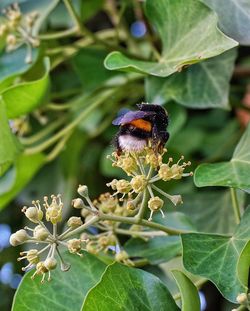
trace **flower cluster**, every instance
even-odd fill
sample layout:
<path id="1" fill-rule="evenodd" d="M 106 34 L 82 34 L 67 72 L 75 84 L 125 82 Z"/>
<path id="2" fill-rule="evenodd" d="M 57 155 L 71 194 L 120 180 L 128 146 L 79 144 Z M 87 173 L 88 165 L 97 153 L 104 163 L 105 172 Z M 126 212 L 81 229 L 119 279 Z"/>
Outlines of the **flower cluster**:
<path id="1" fill-rule="evenodd" d="M 33 201 L 30 207 L 25 206 L 22 210 L 27 218 L 34 224 L 33 228 L 26 227 L 11 235 L 10 243 L 15 246 L 25 243 L 34 243 L 37 247 L 21 252 L 19 260 L 26 260 L 27 264 L 23 270 L 36 266 L 33 276 L 42 275 L 42 283 L 47 275 L 49 281 L 51 277 L 51 270 L 56 269 L 58 259 L 61 264 L 61 270 L 67 271 L 71 266 L 64 262 L 61 248 L 66 248 L 70 253 L 82 256 L 82 250 L 95 254 L 104 253 L 112 257 L 117 261 L 133 267 L 136 263 L 136 259 L 131 258 L 119 241 L 120 234 L 145 239 L 164 233 L 160 231 L 153 233 L 152 228 L 157 228 L 159 224 L 151 222 L 153 213 L 160 211 L 163 217 L 164 197 L 175 205 L 183 202 L 180 194 L 170 195 L 154 184 L 159 181 L 179 180 L 183 177 L 192 175 L 192 173 L 184 173 L 185 169 L 189 166 L 191 162 L 184 162 L 183 155 L 175 164 L 172 158 L 168 158 L 164 163 L 166 149 L 159 153 L 152 149 L 147 147 L 141 153 L 127 152 L 119 156 L 115 152 L 110 157 L 114 166 L 122 168 L 129 178 L 124 179 L 115 179 L 106 185 L 113 189 L 113 194 L 107 192 L 102 194 L 95 200 L 90 199 L 88 187 L 84 185 L 79 185 L 78 190 L 79 197 L 72 200 L 72 207 L 80 210 L 81 217 L 72 216 L 66 221 L 67 227 L 62 233 L 58 233 L 58 224 L 63 220 L 63 203 L 60 195 L 51 195 L 50 199 L 45 195 L 42 205 L 39 200 Z M 94 230 L 89 230 L 90 226 Z"/>
<path id="2" fill-rule="evenodd" d="M 62 270 L 67 271 L 70 267 L 70 265 L 64 262 L 58 246 L 62 246 L 67 248 L 69 252 L 77 254 L 81 256 L 81 250 L 85 241 L 80 239 L 67 239 L 66 234 L 83 224 L 80 217 L 72 217 L 68 220 L 67 225 L 68 228 L 59 236 L 57 224 L 62 221 L 62 214 L 63 204 L 60 195 L 52 195 L 50 201 L 48 197 L 44 197 L 44 202 L 42 206 L 39 200 L 31 202 L 33 205 L 28 207 L 24 206 L 22 210 L 25 215 L 35 226 L 32 228 L 26 226 L 24 229 L 19 230 L 11 235 L 10 240 L 10 245 L 17 246 L 26 243 L 33 243 L 38 247 L 21 252 L 18 260 L 25 260 L 29 263 L 23 268 L 24 271 L 35 265 L 36 268 L 32 278 L 36 275 L 42 275 L 42 283 L 45 279 L 47 273 L 49 281 L 51 278 L 51 271 L 56 268 L 58 258 L 60 261 Z M 52 233 L 49 228 L 52 224 Z M 44 222 L 45 218 L 47 222 Z M 56 252 L 58 256 L 56 257 Z"/>
<path id="3" fill-rule="evenodd" d="M 127 195 L 128 201 L 133 202 L 134 200 L 138 200 L 138 197 L 142 197 L 148 193 L 150 197 L 148 205 L 150 212 L 149 220 L 152 220 L 153 212 L 160 211 L 164 217 L 162 209 L 164 205 L 164 201 L 159 196 L 155 196 L 154 191 L 157 192 L 169 200 L 175 205 L 182 203 L 182 199 L 180 195 L 171 195 L 160 189 L 154 184 L 160 180 L 164 181 L 177 180 L 187 176 L 192 176 L 192 172 L 184 173 L 185 168 L 191 165 L 191 162 L 184 162 L 184 155 L 174 164 L 172 157 L 168 158 L 167 163 L 163 163 L 163 157 L 167 151 L 165 148 L 160 154 L 151 148 L 147 147 L 140 153 L 128 152 L 118 157 L 115 152 L 110 156 L 107 157 L 113 162 L 112 165 L 121 168 L 130 178 L 130 180 L 122 179 L 119 180 L 115 179 L 106 185 L 112 188 L 115 192 L 113 196 L 121 194 L 120 200 L 123 200 Z"/>
<path id="4" fill-rule="evenodd" d="M 21 12 L 17 2 L 6 9 L 3 10 L 5 20 L 0 26 L 0 38 L 4 38 L 6 42 L 6 50 L 11 51 L 16 49 L 25 43 L 27 47 L 27 53 L 25 61 L 28 63 L 32 62 L 32 48 L 37 47 L 41 44 L 38 38 L 34 36 L 33 32 L 35 23 L 38 17 L 38 12 L 32 12 L 24 16 Z"/>
<path id="5" fill-rule="evenodd" d="M 247 309 L 245 310 L 250 310 L 250 293 L 246 294 L 247 293 L 241 293 L 237 296 L 236 301 L 237 299 L 237 302 L 242 306 L 237 309 L 233 309 L 232 311 L 240 310 Z M 241 309 L 242 308 L 244 309 Z"/>

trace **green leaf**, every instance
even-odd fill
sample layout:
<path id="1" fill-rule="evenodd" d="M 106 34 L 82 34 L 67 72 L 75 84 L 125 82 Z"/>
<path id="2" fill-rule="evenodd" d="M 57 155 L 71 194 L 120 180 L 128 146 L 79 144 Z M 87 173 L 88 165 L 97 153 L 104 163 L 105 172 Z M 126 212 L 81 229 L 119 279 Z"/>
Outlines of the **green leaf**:
<path id="1" fill-rule="evenodd" d="M 173 73 L 182 69 L 185 65 L 197 63 L 203 60 L 220 54 L 227 50 L 232 48 L 237 45 L 237 42 L 224 35 L 217 27 L 217 17 L 215 13 L 199 1 L 195 0 L 181 0 L 177 1 L 167 0 L 146 0 L 145 12 L 149 20 L 158 32 L 162 42 L 162 51 L 160 59 L 156 62 L 150 62 L 131 59 L 127 57 L 119 52 L 113 52 L 108 55 L 104 63 L 107 69 L 114 70 L 126 70 L 140 72 L 162 77 L 166 77 Z"/>
<path id="2" fill-rule="evenodd" d="M 81 1 L 81 20 L 84 21 L 88 20 L 89 19 L 95 15 L 102 7 L 104 3 L 104 0 L 92 0 L 91 2 L 85 1 Z"/>
<path id="3" fill-rule="evenodd" d="M 124 246 L 125 250 L 126 250 L 130 257 L 140 257 L 148 259 L 150 264 L 157 264 L 168 261 L 176 256 L 181 254 L 182 250 L 180 238 L 179 236 L 160 236 L 158 237 L 151 238 L 147 241 L 143 240 L 139 238 L 133 238 L 128 241 Z"/>
<path id="4" fill-rule="evenodd" d="M 200 311 L 200 301 L 197 289 L 196 287 L 188 277 L 181 271 L 177 270 L 173 270 L 172 273 L 177 283 L 180 290 L 181 296 L 182 305 L 181 310 L 184 311 Z"/>
<path id="5" fill-rule="evenodd" d="M 115 263 L 109 266 L 108 266 L 100 281 L 87 295 L 82 308 L 83 311 L 107 311 L 111 310 L 116 311 L 124 311 L 128 310 L 133 311 L 139 310 L 152 311 L 160 311 L 169 310 L 174 311 L 179 309 L 176 305 L 172 297 L 167 289 L 159 279 L 151 274 L 142 270 L 132 268 Z"/>
<path id="6" fill-rule="evenodd" d="M 222 31 L 229 36 L 237 41 L 242 45 L 250 45 L 250 35 L 249 31 L 250 25 L 250 2 L 245 0 L 202 0 L 206 5 L 212 9 L 218 14 L 219 20 L 219 26 Z"/>
<path id="7" fill-rule="evenodd" d="M 109 71 L 103 66 L 103 62 L 107 54 L 107 53 L 104 49 L 89 47 L 91 48 L 85 48 L 80 50 L 77 54 L 72 60 L 73 66 L 83 84 L 84 91 L 90 92 L 96 89 L 101 87 L 104 82 L 114 77 L 117 73 Z"/>
<path id="8" fill-rule="evenodd" d="M 8 119 L 6 115 L 6 109 L 4 104 L 2 100 L 0 100 L 0 154 L 0 176 L 4 173 L 9 166 L 14 160 L 17 156 L 18 154 L 21 150 L 21 146 L 18 142 L 16 138 L 12 133 L 9 126 Z"/>
<path id="9" fill-rule="evenodd" d="M 249 224 L 250 218 L 250 207 L 248 207 L 243 216 L 232 237 L 224 236 L 226 235 L 205 234 L 193 233 L 181 235 L 183 246 L 183 263 L 185 268 L 190 272 L 206 278 L 212 281 L 217 287 L 225 298 L 232 302 L 236 302 L 236 298 L 238 294 L 247 291 L 247 276 L 244 277 L 244 283 L 242 283 L 243 280 L 242 275 L 239 279 L 238 270 L 238 260 L 244 248 L 250 239 L 250 228 Z M 250 262 L 242 261 L 245 266 L 240 268 L 245 271 L 248 271 Z"/>
<path id="10" fill-rule="evenodd" d="M 18 49 L 7 53 L 3 52 L 1 55 L 0 60 L 0 91 L 4 90 L 4 89 L 10 85 L 13 80 L 17 75 L 22 74 L 28 70 L 32 65 L 33 64 L 27 64 L 25 61 L 27 50 L 26 46 L 23 46 Z M 37 50 L 33 50 L 32 53 L 32 59 L 35 61 L 38 55 Z"/>
<path id="11" fill-rule="evenodd" d="M 192 231 L 196 231 L 196 229 L 193 223 L 194 222 L 191 222 L 190 218 L 185 215 L 185 214 L 178 212 L 169 212 L 171 213 L 167 213 L 165 218 L 162 218 L 161 214 L 159 213 L 155 215 L 154 215 L 153 219 L 155 223 L 156 222 L 166 226 L 170 228 L 183 230 Z"/>
<path id="12" fill-rule="evenodd" d="M 186 194 L 184 197 L 184 204 L 178 207 L 178 211 L 182 212 L 186 215 L 190 217 L 195 225 L 198 231 L 203 232 L 211 233 L 232 234 L 236 226 L 233 210 L 231 197 L 230 190 L 224 191 L 216 191 L 196 192 L 192 194 Z M 245 206 L 244 205 L 244 192 L 239 190 L 237 194 L 238 200 L 241 207 Z"/>
<path id="13" fill-rule="evenodd" d="M 39 153 L 40 154 L 28 155 L 22 154 L 16 159 L 15 164 L 15 179 L 10 188 L 5 192 L 0 195 L 0 210 L 4 207 L 23 189 L 45 162 L 45 157 L 44 155 Z M 0 180 L 1 182 L 1 179 L 5 177 L 1 177 Z"/>
<path id="14" fill-rule="evenodd" d="M 229 82 L 233 72 L 236 55 L 236 50 L 234 49 L 211 59 L 201 62 L 190 67 L 167 78 L 160 78 L 151 76 L 147 77 L 146 84 L 147 101 L 159 104 L 173 100 L 184 106 L 201 109 L 206 108 L 229 108 Z"/>
<path id="15" fill-rule="evenodd" d="M 87 253 L 81 258 L 75 255 L 65 253 L 63 257 L 68 262 L 71 264 L 71 269 L 66 272 L 62 272 L 59 268 L 52 272 L 52 281 L 42 284 L 41 285 L 39 277 L 38 277 L 31 281 L 30 277 L 35 271 L 31 271 L 26 274 L 17 291 L 13 302 L 12 311 L 32 311 L 36 310 L 63 311 L 79 311 L 81 307 L 84 298 L 87 293 L 99 280 L 106 266 L 99 260 L 95 257 Z"/>
<path id="16" fill-rule="evenodd" d="M 249 150 L 250 140 L 250 123 L 246 130 L 236 148 L 233 155 L 232 159 L 228 162 L 224 162 L 212 164 L 202 164 L 195 170 L 194 181 L 197 187 L 214 186 L 221 186 L 237 188 L 244 189 L 250 188 L 250 154 Z"/>
<path id="17" fill-rule="evenodd" d="M 1 95 L 4 102 L 6 106 L 7 113 L 9 118 L 15 118 L 26 114 L 32 111 L 41 104 L 48 90 L 49 84 L 49 59 L 45 58 L 44 62 L 44 66 L 42 74 L 37 80 L 29 82 L 24 82 L 17 85 L 12 86 L 6 89 Z"/>

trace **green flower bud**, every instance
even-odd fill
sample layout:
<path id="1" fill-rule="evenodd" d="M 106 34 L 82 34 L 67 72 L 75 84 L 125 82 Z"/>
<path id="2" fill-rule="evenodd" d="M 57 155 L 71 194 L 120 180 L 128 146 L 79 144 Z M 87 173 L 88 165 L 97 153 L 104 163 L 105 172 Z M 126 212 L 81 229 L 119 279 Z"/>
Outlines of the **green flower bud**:
<path id="1" fill-rule="evenodd" d="M 77 209 L 81 209 L 84 208 L 85 205 L 84 204 L 83 200 L 80 198 L 75 198 L 77 199 L 72 200 L 72 206 Z"/>
<path id="2" fill-rule="evenodd" d="M 67 222 L 68 227 L 72 228 L 73 229 L 81 226 L 83 223 L 80 217 L 77 217 L 73 216 L 72 218 L 71 216 Z"/>
<path id="3" fill-rule="evenodd" d="M 39 225 L 37 226 L 36 226 L 33 232 L 33 237 L 38 240 L 41 241 L 45 241 L 49 235 L 48 229 L 47 231 L 43 226 Z"/>
<path id="4" fill-rule="evenodd" d="M 79 185 L 77 192 L 83 197 L 85 198 L 88 197 L 88 187 L 85 185 Z"/>
<path id="5" fill-rule="evenodd" d="M 55 258 L 51 257 L 47 258 L 44 262 L 44 265 L 47 270 L 52 270 L 56 268 L 57 264 L 57 260 Z"/>
<path id="6" fill-rule="evenodd" d="M 9 240 L 11 245 L 13 246 L 17 246 L 24 243 L 29 237 L 27 233 L 24 229 L 20 229 L 22 230 L 19 230 L 15 233 L 14 233 L 11 235 Z"/>
<path id="7" fill-rule="evenodd" d="M 123 250 L 121 251 L 115 255 L 115 260 L 119 262 L 123 262 L 127 260 L 128 258 L 129 260 L 129 256 L 127 252 Z"/>
<path id="8" fill-rule="evenodd" d="M 43 216 L 43 214 L 42 210 L 36 207 L 36 206 L 32 206 L 27 208 L 25 207 L 24 206 L 23 210 L 25 214 L 26 217 L 31 221 L 35 223 L 37 223 L 42 220 Z M 34 201 L 33 202 L 34 204 Z"/>

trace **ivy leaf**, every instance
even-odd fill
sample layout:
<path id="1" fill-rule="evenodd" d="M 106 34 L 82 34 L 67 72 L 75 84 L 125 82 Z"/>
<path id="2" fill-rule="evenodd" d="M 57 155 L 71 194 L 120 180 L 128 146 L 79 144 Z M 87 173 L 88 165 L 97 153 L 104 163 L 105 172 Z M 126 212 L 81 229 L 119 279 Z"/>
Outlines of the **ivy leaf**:
<path id="1" fill-rule="evenodd" d="M 234 49 L 211 59 L 201 62 L 190 67 L 165 79 L 151 76 L 147 77 L 146 82 L 146 92 L 148 101 L 157 104 L 161 104 L 173 100 L 186 107 L 202 109 L 207 108 L 220 108 L 229 109 L 229 82 L 234 68 L 234 64 L 236 56 L 236 50 Z"/>
<path id="2" fill-rule="evenodd" d="M 178 212 L 171 212 L 167 214 L 168 215 L 164 218 L 163 219 L 160 213 L 155 215 L 154 216 L 154 221 L 161 224 L 166 226 L 170 228 L 182 230 L 192 231 L 196 231 L 196 229 L 193 223 L 190 219 L 190 218 L 185 215 L 185 214 Z"/>
<path id="3" fill-rule="evenodd" d="M 117 73 L 111 72 L 103 67 L 103 62 L 107 54 L 106 51 L 99 48 L 89 47 L 91 48 L 85 48 L 80 50 L 77 54 L 72 60 L 73 66 L 83 84 L 84 91 L 89 92 L 101 87 L 104 82 L 118 74 Z"/>
<path id="4" fill-rule="evenodd" d="M 32 64 L 27 64 L 25 61 L 27 50 L 26 46 L 23 46 L 18 49 L 7 53 L 3 52 L 1 55 L 0 60 L 0 91 L 4 90 L 6 88 L 11 84 L 13 80 L 17 75 L 25 73 L 30 67 L 31 69 Z M 33 49 L 32 54 L 32 59 L 35 61 L 38 55 L 37 50 Z"/>
<path id="5" fill-rule="evenodd" d="M 182 69 L 185 65 L 197 63 L 203 60 L 220 54 L 227 50 L 232 48 L 237 45 L 237 42 L 224 35 L 217 27 L 217 18 L 216 14 L 202 3 L 196 0 L 181 0 L 177 1 L 167 0 L 146 0 L 145 12 L 149 20 L 158 32 L 162 42 L 162 51 L 160 59 L 156 62 L 150 62 L 131 59 L 127 57 L 119 52 L 113 52 L 108 55 L 104 63 L 107 69 L 114 70 L 126 70 L 140 72 L 161 77 L 166 77 L 173 73 Z"/>
<path id="6" fill-rule="evenodd" d="M 244 189 L 250 189 L 250 153 L 249 149 L 250 141 L 250 123 L 246 130 L 236 148 L 233 155 L 232 159 L 228 162 L 224 162 L 212 164 L 202 164 L 195 170 L 194 181 L 197 187 L 214 186 L 221 186 L 237 188 Z"/>
<path id="7" fill-rule="evenodd" d="M 16 118 L 20 116 L 24 115 L 32 111 L 41 104 L 48 90 L 49 84 L 49 59 L 45 57 L 44 64 L 44 68 L 42 76 L 38 79 L 34 81 L 28 82 L 24 82 L 17 85 L 12 86 L 6 89 L 1 95 L 6 107 L 8 118 Z"/>
<path id="8" fill-rule="evenodd" d="M 218 14 L 219 20 L 219 26 L 222 31 L 229 36 L 237 41 L 242 45 L 250 45 L 250 35 L 249 31 L 250 25 L 250 5 L 249 1 L 243 0 L 202 0 L 206 5 L 212 9 Z"/>
<path id="9" fill-rule="evenodd" d="M 3 101 L 0 98 L 0 153 L 0 176 L 4 173 L 9 166 L 15 159 L 22 148 L 18 141 L 11 131 L 9 126 L 8 119 L 6 113 L 6 108 Z"/>
<path id="10" fill-rule="evenodd" d="M 178 210 L 191 218 L 196 227 L 199 232 L 215 233 L 226 234 L 232 234 L 234 230 L 236 225 L 234 215 L 231 211 L 233 210 L 231 197 L 230 190 L 224 191 L 216 191 L 196 192 L 192 194 L 187 194 L 184 196 L 185 198 L 183 205 L 179 206 Z M 243 208 L 245 199 L 244 201 L 245 196 L 243 192 L 239 190 L 237 193 L 238 201 L 239 205 Z"/>
<path id="11" fill-rule="evenodd" d="M 1 193 L 0 198 L 0 210 L 4 207 L 23 189 L 45 162 L 45 157 L 43 154 L 39 153 L 37 154 L 32 155 L 28 155 L 20 154 L 15 161 L 14 167 L 15 173 L 15 178 L 11 185 L 11 187 L 7 189 L 7 191 L 3 193 Z M 1 180 L 4 176 L 0 178 L 0 182 Z"/>
<path id="12" fill-rule="evenodd" d="M 140 257 L 148 259 L 150 264 L 157 264 L 168 261 L 176 256 L 181 254 L 182 250 L 180 236 L 160 236 L 158 237 L 151 238 L 147 241 L 137 238 L 133 238 L 128 241 L 124 246 L 125 250 L 126 250 L 130 257 Z"/>
<path id="13" fill-rule="evenodd" d="M 99 281 L 105 268 L 105 264 L 92 255 L 85 253 L 83 259 L 75 255 L 65 253 L 64 256 L 65 260 L 71 264 L 71 269 L 67 272 L 62 272 L 59 268 L 52 272 L 53 281 L 42 284 L 41 285 L 39 277 L 32 280 L 30 278 L 34 271 L 28 272 L 23 279 L 17 291 L 13 302 L 12 311 L 22 311 L 45 310 L 56 311 L 60 310 L 65 311 L 79 311 L 83 300 L 88 291 Z"/>
<path id="14" fill-rule="evenodd" d="M 232 237 L 230 237 L 223 235 L 207 234 L 193 233 L 181 235 L 183 247 L 183 263 L 185 268 L 190 272 L 197 275 L 202 276 L 212 281 L 217 287 L 225 298 L 232 302 L 236 302 L 236 298 L 239 293 L 247 292 L 247 275 L 244 279 L 244 284 L 242 283 L 243 279 L 238 273 L 238 261 L 244 248 L 250 239 L 250 228 L 249 224 L 250 218 L 250 207 L 248 207 L 244 214 L 240 223 L 237 227 Z M 249 262 L 245 261 L 241 261 L 244 266 L 240 267 L 244 271 L 248 271 L 249 267 Z"/>
<path id="15" fill-rule="evenodd" d="M 89 292 L 84 301 L 82 309 L 84 311 L 99 311 L 97 310 L 106 311 L 112 310 L 115 311 L 124 311 L 128 310 L 133 311 L 140 310 L 151 311 L 168 310 L 175 311 L 179 310 L 174 300 L 167 289 L 159 279 L 151 274 L 142 270 L 131 268 L 117 263 L 111 264 L 113 265 L 108 266 L 99 283 L 93 288 Z"/>
<path id="16" fill-rule="evenodd" d="M 173 270 L 172 272 L 173 276 L 177 283 L 180 290 L 181 296 L 182 306 L 181 310 L 184 311 L 200 311 L 200 301 L 197 289 L 196 287 L 188 277 L 181 271 L 177 270 Z"/>

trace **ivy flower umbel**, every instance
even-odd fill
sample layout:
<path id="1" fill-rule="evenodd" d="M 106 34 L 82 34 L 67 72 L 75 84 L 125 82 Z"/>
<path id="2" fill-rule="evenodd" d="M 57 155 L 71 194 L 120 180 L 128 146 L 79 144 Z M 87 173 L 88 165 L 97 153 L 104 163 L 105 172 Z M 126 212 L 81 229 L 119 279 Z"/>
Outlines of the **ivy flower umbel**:
<path id="1" fill-rule="evenodd" d="M 135 198 L 137 201 L 139 194 L 141 199 L 145 195 L 149 195 L 150 199 L 148 202 L 148 206 L 150 213 L 148 220 L 152 220 L 153 212 L 160 211 L 164 217 L 162 209 L 164 205 L 164 201 L 153 193 L 156 192 L 171 201 L 175 205 L 182 203 L 181 195 L 170 195 L 156 186 L 155 183 L 160 180 L 165 181 L 178 180 L 184 177 L 192 176 L 192 172 L 186 173 L 184 172 L 186 168 L 191 165 L 191 162 L 184 162 L 184 156 L 182 156 L 175 164 L 171 156 L 165 164 L 162 158 L 168 150 L 165 149 L 160 153 L 149 147 L 145 147 L 141 152 L 124 152 L 124 154 L 118 156 L 116 153 L 112 153 L 112 156 L 107 156 L 112 162 L 112 166 L 120 167 L 128 176 L 129 180 L 125 179 L 119 180 L 115 179 L 106 185 L 115 190 L 114 196 L 121 194 L 120 200 L 123 200 L 127 195 L 131 203 Z"/>
<path id="2" fill-rule="evenodd" d="M 0 26 L 0 38 L 5 39 L 6 45 L 6 51 L 8 52 L 16 49 L 25 44 L 27 47 L 27 52 L 25 60 L 26 63 L 32 63 L 32 48 L 39 47 L 40 43 L 39 39 L 34 35 L 34 25 L 36 21 L 39 16 L 38 12 L 34 11 L 28 14 L 23 15 L 17 3 L 16 2 L 2 11 L 4 19 Z"/>
<path id="3" fill-rule="evenodd" d="M 10 244 L 13 246 L 17 246 L 26 243 L 33 243 L 36 247 L 29 250 L 21 252 L 18 261 L 25 260 L 27 261 L 27 265 L 23 268 L 23 272 L 35 265 L 35 271 L 32 276 L 32 278 L 38 275 L 42 276 L 41 282 L 44 282 L 46 275 L 48 275 L 48 280 L 51 280 L 51 271 L 57 267 L 58 259 L 61 265 L 61 270 L 66 271 L 70 268 L 70 265 L 64 262 L 59 246 L 66 248 L 69 252 L 82 256 L 81 251 L 85 244 L 85 240 L 75 239 L 67 239 L 66 234 L 81 226 L 83 223 L 80 217 L 69 217 L 67 224 L 68 226 L 63 233 L 59 234 L 57 225 L 62 219 L 63 201 L 62 203 L 61 195 L 51 195 L 51 200 L 46 195 L 44 198 L 44 202 L 42 205 L 39 200 L 32 201 L 33 206 L 28 207 L 26 206 L 21 209 L 29 221 L 36 225 L 32 228 L 27 226 L 10 235 Z M 50 231 L 51 224 L 53 229 Z M 44 218 L 46 218 L 46 223 L 44 222 Z"/>

